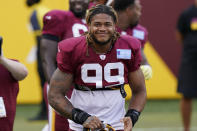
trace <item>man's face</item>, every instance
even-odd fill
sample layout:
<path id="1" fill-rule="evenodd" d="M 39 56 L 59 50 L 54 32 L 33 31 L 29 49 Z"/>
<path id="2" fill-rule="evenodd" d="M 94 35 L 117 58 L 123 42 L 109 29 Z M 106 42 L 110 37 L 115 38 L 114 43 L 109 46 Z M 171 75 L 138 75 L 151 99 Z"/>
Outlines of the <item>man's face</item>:
<path id="1" fill-rule="evenodd" d="M 88 9 L 89 1 L 90 0 L 70 0 L 70 4 L 69 2 L 70 6 L 70 10 L 74 13 L 76 17 L 84 17 L 87 9 Z"/>
<path id="2" fill-rule="evenodd" d="M 130 26 L 134 26 L 138 24 L 141 14 L 141 11 L 142 7 L 140 3 L 140 0 L 135 0 L 135 1 L 134 5 L 132 5 L 128 8 L 128 12 L 127 12 L 130 23 Z"/>
<path id="3" fill-rule="evenodd" d="M 92 17 L 91 22 L 88 26 L 89 31 L 93 39 L 96 44 L 100 44 L 103 45 L 109 43 L 115 31 L 115 24 L 112 17 L 111 16 L 107 14 L 102 13 L 100 14 L 96 14 L 96 15 Z"/>

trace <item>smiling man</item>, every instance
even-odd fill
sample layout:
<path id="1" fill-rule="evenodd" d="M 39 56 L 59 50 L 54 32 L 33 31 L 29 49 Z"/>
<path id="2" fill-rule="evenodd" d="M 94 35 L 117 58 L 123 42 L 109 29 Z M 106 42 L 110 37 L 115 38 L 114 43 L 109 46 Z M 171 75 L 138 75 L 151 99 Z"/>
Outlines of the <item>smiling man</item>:
<path id="1" fill-rule="evenodd" d="M 50 84 L 50 88 L 48 98 L 50 105 L 61 115 L 69 119 L 69 131 L 83 131 L 84 128 L 93 130 L 98 129 L 105 129 L 104 122 L 110 125 L 117 131 L 131 131 L 146 103 L 146 91 L 143 73 L 140 68 L 141 54 L 140 44 L 138 40 L 127 35 L 121 36 L 116 31 L 117 16 L 113 8 L 103 5 L 99 5 L 94 7 L 93 7 L 87 12 L 86 21 L 88 25 L 88 31 L 86 35 L 80 37 L 67 39 L 59 43 L 58 46 L 57 62 L 58 66 L 51 79 Z M 133 95 L 127 113 L 125 111 L 125 99 L 126 95 L 123 86 L 128 83 L 130 85 Z M 64 95 L 69 91 L 73 84 L 76 85 L 69 101 Z"/>

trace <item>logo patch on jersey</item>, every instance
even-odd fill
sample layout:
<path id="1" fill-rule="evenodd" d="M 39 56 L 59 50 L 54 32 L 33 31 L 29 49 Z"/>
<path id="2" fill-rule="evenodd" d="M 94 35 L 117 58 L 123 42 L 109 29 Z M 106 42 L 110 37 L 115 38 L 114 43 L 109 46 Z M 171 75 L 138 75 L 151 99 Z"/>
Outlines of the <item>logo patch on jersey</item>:
<path id="1" fill-rule="evenodd" d="M 106 59 L 106 55 L 101 55 L 99 56 L 101 60 L 105 60 Z"/>
<path id="2" fill-rule="evenodd" d="M 86 24 L 86 20 L 84 19 L 82 19 L 82 23 Z"/>
<path id="3" fill-rule="evenodd" d="M 122 30 L 121 35 L 127 35 L 127 32 L 123 31 Z"/>
<path id="4" fill-rule="evenodd" d="M 131 59 L 131 50 L 129 49 L 117 49 L 117 59 Z"/>
<path id="5" fill-rule="evenodd" d="M 52 17 L 50 16 L 46 16 L 46 19 L 51 20 Z"/>
<path id="6" fill-rule="evenodd" d="M 134 29 L 133 32 L 133 37 L 138 38 L 136 39 L 144 40 L 145 36 L 145 33 L 142 31 Z"/>

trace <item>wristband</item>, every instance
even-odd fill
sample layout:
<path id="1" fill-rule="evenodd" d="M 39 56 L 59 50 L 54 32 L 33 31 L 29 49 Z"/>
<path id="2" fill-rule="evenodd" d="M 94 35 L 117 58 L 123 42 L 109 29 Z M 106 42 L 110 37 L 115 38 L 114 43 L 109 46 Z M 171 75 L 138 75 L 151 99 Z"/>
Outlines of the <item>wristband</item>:
<path id="1" fill-rule="evenodd" d="M 80 124 L 82 125 L 87 119 L 87 118 L 91 116 L 92 115 L 90 115 L 87 113 L 77 108 L 73 108 L 72 111 L 72 119 L 75 123 Z"/>
<path id="2" fill-rule="evenodd" d="M 125 117 L 130 117 L 132 121 L 133 126 L 134 126 L 138 119 L 140 115 L 140 112 L 136 111 L 138 110 L 133 109 L 129 109 L 126 114 Z"/>

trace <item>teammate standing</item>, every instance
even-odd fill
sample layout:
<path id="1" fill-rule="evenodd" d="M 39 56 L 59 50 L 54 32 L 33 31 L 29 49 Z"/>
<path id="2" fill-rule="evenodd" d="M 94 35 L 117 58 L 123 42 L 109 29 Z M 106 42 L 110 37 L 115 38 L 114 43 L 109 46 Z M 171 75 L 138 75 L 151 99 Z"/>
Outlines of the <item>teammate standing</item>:
<path id="1" fill-rule="evenodd" d="M 145 44 L 148 40 L 148 32 L 146 28 L 139 24 L 139 19 L 141 15 L 141 7 L 140 0 L 123 0 L 125 1 L 119 0 L 114 0 L 113 3 L 113 7 L 116 11 L 118 16 L 117 30 L 120 34 L 125 35 L 130 35 L 136 38 L 140 41 L 141 45 L 142 60 L 141 64 L 141 68 L 145 77 L 145 79 L 150 79 L 152 76 L 152 69 L 148 62 L 144 53 L 144 46 Z"/>
<path id="2" fill-rule="evenodd" d="M 86 11 L 88 8 L 89 0 L 71 0 L 69 1 L 70 7 L 69 11 L 65 11 L 55 10 L 48 12 L 44 17 L 44 25 L 42 34 L 41 47 L 41 55 L 42 57 L 45 74 L 47 81 L 50 82 L 51 77 L 53 73 L 57 67 L 56 64 L 56 60 L 57 48 L 58 42 L 64 39 L 72 37 L 77 37 L 87 31 L 87 28 L 85 20 L 85 15 Z M 66 119 L 56 113 L 49 107 L 49 125 L 50 131 L 52 130 L 59 131 L 67 131 L 68 129 L 68 123 Z M 67 93 L 68 97 L 72 93 Z"/>
<path id="3" fill-rule="evenodd" d="M 30 22 L 32 29 L 34 37 L 36 41 L 36 45 L 37 49 L 36 53 L 37 63 L 37 69 L 40 82 L 40 86 L 42 91 L 42 98 L 41 105 L 40 103 L 41 108 L 38 114 L 35 116 L 29 119 L 30 120 L 46 120 L 47 118 L 47 109 L 46 104 L 44 99 L 44 95 L 43 91 L 45 83 L 46 83 L 46 79 L 45 78 L 43 69 L 42 64 L 40 53 L 40 49 L 41 33 L 43 25 L 42 22 L 43 17 L 45 14 L 45 13 L 49 11 L 49 9 L 45 7 L 40 5 L 41 1 L 42 0 L 26 0 L 26 4 L 28 7 L 33 8 L 33 10 L 30 17 Z"/>
<path id="4" fill-rule="evenodd" d="M 88 25 L 88 33 L 84 36 L 67 39 L 59 43 L 57 58 L 58 67 L 51 78 L 48 98 L 51 105 L 58 113 L 69 119 L 70 131 L 74 130 L 81 131 L 85 128 L 96 129 L 103 129 L 103 123 L 108 123 L 117 130 L 131 131 L 146 103 L 146 91 L 143 73 L 140 68 L 141 58 L 141 53 L 140 42 L 136 39 L 127 35 L 121 36 L 117 33 L 115 25 L 117 22 L 117 17 L 115 12 L 111 7 L 103 5 L 99 5 L 90 9 L 87 14 L 86 21 Z M 125 115 L 125 103 L 125 93 L 123 87 L 127 82 L 130 86 L 133 94 L 130 102 L 129 109 Z M 64 94 L 68 93 L 74 82 L 75 86 L 70 101 L 66 98 Z"/>

